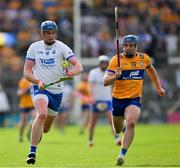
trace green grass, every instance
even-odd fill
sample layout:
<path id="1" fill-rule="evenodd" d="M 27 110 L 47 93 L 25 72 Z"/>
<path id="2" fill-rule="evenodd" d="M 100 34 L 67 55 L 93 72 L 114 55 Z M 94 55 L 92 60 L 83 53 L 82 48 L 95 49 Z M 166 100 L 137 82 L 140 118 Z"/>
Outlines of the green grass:
<path id="1" fill-rule="evenodd" d="M 68 126 L 64 135 L 60 134 L 58 130 L 54 128 L 47 134 L 44 135 L 42 140 L 38 147 L 37 152 L 37 161 L 35 166 L 30 166 L 25 163 L 26 159 L 29 149 L 29 143 L 25 136 L 23 144 L 18 142 L 18 131 L 16 128 L 10 129 L 8 128 L 4 129 L 0 129 L 0 167 L 84 167 L 115 167 L 115 160 L 119 152 L 120 148 L 115 145 L 114 140 L 110 132 L 110 128 L 107 126 L 97 126 L 95 134 L 95 144 L 93 148 L 89 148 L 87 145 L 87 133 L 83 135 L 78 135 L 78 126 Z M 126 159 L 126 163 L 123 167 L 180 167 L 180 125 L 138 125 L 136 129 L 136 133 L 135 138 L 127 154 Z"/>

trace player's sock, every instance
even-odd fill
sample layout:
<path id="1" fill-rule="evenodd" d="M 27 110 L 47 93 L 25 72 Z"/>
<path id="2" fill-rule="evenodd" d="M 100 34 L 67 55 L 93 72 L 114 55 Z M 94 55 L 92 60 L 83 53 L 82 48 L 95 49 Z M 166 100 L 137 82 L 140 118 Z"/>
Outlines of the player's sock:
<path id="1" fill-rule="evenodd" d="M 36 154 L 36 149 L 37 147 L 33 145 L 31 145 L 30 150 L 31 151 L 28 153 L 32 153 Z"/>
<path id="2" fill-rule="evenodd" d="M 120 154 L 121 156 L 125 156 L 127 151 L 127 149 L 123 148 L 122 147 Z"/>

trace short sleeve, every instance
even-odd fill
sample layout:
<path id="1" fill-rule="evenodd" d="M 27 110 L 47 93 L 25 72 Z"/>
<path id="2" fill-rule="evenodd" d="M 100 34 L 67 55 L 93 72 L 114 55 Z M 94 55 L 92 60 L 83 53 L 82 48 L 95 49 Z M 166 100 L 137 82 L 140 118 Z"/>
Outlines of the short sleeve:
<path id="1" fill-rule="evenodd" d="M 64 43 L 63 50 L 63 57 L 67 60 L 72 57 L 74 56 L 74 54 L 72 50 L 66 45 Z"/>
<path id="2" fill-rule="evenodd" d="M 27 59 L 31 60 L 35 60 L 35 52 L 33 44 L 32 46 L 31 44 L 27 51 L 26 58 Z"/>
<path id="3" fill-rule="evenodd" d="M 146 53 L 145 58 L 145 60 L 146 68 L 150 68 L 152 63 L 150 56 L 149 57 Z"/>
<path id="4" fill-rule="evenodd" d="M 112 57 L 112 58 L 109 63 L 107 70 L 107 71 L 111 72 L 115 72 L 116 66 L 117 68 L 116 56 Z"/>

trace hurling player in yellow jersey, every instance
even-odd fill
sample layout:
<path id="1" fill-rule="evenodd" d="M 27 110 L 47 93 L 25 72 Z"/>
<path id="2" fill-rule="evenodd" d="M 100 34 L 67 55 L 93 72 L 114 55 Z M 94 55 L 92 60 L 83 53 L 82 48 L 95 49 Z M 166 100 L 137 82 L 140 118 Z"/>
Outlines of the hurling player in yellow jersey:
<path id="1" fill-rule="evenodd" d="M 134 130 L 141 111 L 141 106 L 142 88 L 144 76 L 144 71 L 146 70 L 155 87 L 156 91 L 159 96 L 165 96 L 165 90 L 161 87 L 158 75 L 156 71 L 151 62 L 150 58 L 147 54 L 143 53 L 137 52 L 138 37 L 134 35 L 128 35 L 123 38 L 123 53 L 120 54 L 120 68 L 118 65 L 117 56 L 112 57 L 104 77 L 104 85 L 106 86 L 111 85 L 115 86 L 113 87 L 112 96 L 113 96 L 112 101 L 113 110 L 112 111 L 114 128 L 116 133 L 119 134 L 122 130 L 125 119 L 126 121 L 126 129 L 124 133 L 122 147 L 120 153 L 117 158 L 116 163 L 117 165 L 121 165 L 125 163 L 125 156 L 128 149 L 132 142 L 134 135 Z"/>

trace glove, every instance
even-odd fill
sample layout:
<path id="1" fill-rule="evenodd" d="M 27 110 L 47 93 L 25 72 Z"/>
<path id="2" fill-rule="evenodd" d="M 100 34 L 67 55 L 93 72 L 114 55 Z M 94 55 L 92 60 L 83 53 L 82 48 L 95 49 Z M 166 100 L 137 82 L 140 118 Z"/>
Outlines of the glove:
<path id="1" fill-rule="evenodd" d="M 39 81 L 38 84 L 38 88 L 41 90 L 45 90 L 44 83 L 41 81 Z"/>

